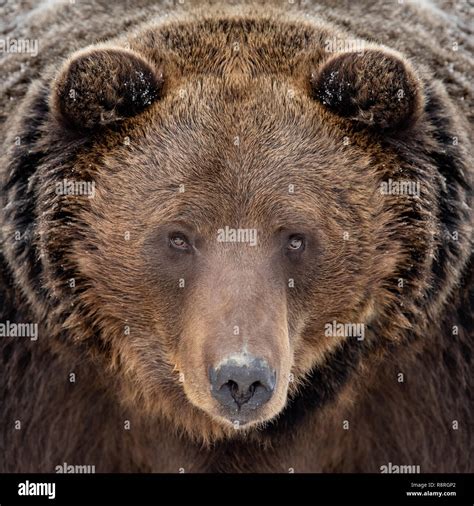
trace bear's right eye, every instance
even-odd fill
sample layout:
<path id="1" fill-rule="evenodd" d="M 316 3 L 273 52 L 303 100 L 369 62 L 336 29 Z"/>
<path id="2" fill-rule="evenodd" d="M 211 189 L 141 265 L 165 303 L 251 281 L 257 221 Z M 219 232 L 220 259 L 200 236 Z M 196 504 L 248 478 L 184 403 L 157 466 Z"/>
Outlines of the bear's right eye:
<path id="1" fill-rule="evenodd" d="M 305 246 L 305 237 L 299 234 L 294 234 L 289 237 L 287 245 L 287 250 L 291 252 L 300 252 L 304 250 Z"/>
<path id="2" fill-rule="evenodd" d="M 177 232 L 175 233 L 171 233 L 169 236 L 169 245 L 173 248 L 182 251 L 188 251 L 192 248 L 190 242 L 187 237 L 183 233 Z"/>

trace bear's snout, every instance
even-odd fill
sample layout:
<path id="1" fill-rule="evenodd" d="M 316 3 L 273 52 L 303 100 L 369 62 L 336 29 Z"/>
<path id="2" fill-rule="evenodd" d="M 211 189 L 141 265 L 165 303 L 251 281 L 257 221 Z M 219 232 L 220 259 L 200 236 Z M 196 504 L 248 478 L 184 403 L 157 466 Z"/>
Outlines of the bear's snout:
<path id="1" fill-rule="evenodd" d="M 188 401 L 205 413 L 229 435 L 236 434 L 234 429 L 245 426 L 246 430 L 271 419 L 281 412 L 287 401 L 290 373 L 293 362 L 293 350 L 290 344 L 287 299 L 284 284 L 279 282 L 278 273 L 267 259 L 267 251 L 253 250 L 252 257 L 245 257 L 244 250 L 220 249 L 219 256 L 210 255 L 208 259 L 201 259 L 202 265 L 195 277 L 192 291 L 186 301 L 183 317 L 183 326 L 174 361 L 183 378 L 181 384 Z"/>
<path id="2" fill-rule="evenodd" d="M 252 417 L 252 413 L 269 401 L 273 394 L 276 382 L 276 373 L 264 359 L 242 354 L 238 356 L 231 356 L 221 362 L 217 368 L 211 367 L 209 373 L 212 394 L 219 402 L 229 416 L 244 423 Z"/>

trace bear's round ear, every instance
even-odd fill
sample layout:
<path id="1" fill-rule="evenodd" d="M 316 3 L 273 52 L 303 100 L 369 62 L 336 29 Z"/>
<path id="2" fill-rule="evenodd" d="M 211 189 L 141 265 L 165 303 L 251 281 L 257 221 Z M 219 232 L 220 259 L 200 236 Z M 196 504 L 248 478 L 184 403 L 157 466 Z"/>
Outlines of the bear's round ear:
<path id="1" fill-rule="evenodd" d="M 311 83 L 313 96 L 335 113 L 342 117 L 348 118 L 365 126 L 383 129 L 403 129 L 413 124 L 419 117 L 423 109 L 424 99 L 421 82 L 408 62 L 400 54 L 384 49 L 369 49 L 359 53 L 352 52 L 335 54 L 321 64 L 320 68 L 311 75 Z"/>
<path id="2" fill-rule="evenodd" d="M 119 48 L 93 48 L 80 51 L 70 58 L 53 81 L 50 99 L 51 108 L 56 118 L 68 128 L 79 129 L 92 129 L 98 126 L 109 124 L 139 113 L 160 97 L 163 85 L 163 73 L 156 69 L 135 51 Z"/>

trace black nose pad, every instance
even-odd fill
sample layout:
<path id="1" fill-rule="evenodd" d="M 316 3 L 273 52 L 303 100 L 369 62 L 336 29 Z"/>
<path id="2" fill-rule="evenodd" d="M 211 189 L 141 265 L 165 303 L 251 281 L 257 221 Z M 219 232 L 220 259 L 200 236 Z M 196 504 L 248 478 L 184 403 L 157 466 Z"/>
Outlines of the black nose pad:
<path id="1" fill-rule="evenodd" d="M 210 378 L 212 394 L 226 409 L 233 411 L 239 410 L 244 406 L 250 409 L 256 409 L 266 403 L 271 397 L 274 391 L 276 374 L 269 366 L 265 360 L 253 357 L 249 357 L 244 360 L 230 358 L 221 364 L 217 369 L 211 368 L 209 373 Z"/>

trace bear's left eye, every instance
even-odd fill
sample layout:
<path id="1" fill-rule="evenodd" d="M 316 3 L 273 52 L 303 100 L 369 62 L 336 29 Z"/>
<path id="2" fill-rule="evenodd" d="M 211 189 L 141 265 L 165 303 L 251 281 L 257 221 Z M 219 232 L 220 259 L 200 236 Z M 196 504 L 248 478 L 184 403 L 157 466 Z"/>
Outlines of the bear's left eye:
<path id="1" fill-rule="evenodd" d="M 299 234 L 294 234 L 289 237 L 287 244 L 287 250 L 291 252 L 300 252 L 304 250 L 305 246 L 305 237 Z"/>
<path id="2" fill-rule="evenodd" d="M 190 250 L 191 246 L 190 242 L 187 237 L 183 234 L 179 232 L 175 232 L 177 233 L 171 233 L 169 236 L 169 242 L 170 246 L 177 250 L 186 251 Z"/>

